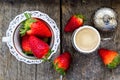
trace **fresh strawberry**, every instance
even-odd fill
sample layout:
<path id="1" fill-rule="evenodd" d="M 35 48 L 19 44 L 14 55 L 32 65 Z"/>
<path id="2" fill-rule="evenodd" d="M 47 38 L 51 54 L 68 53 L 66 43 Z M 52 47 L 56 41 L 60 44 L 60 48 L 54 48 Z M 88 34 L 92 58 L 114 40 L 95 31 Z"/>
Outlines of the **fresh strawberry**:
<path id="1" fill-rule="evenodd" d="M 29 35 L 24 35 L 21 39 L 21 46 L 24 53 L 28 54 L 32 54 L 31 49 L 29 43 Z"/>
<path id="2" fill-rule="evenodd" d="M 41 20 L 36 18 L 33 18 L 29 15 L 31 14 L 26 13 L 25 15 L 27 19 L 27 20 L 23 22 L 23 26 L 20 30 L 20 32 L 21 36 L 25 35 L 27 33 L 29 35 L 33 35 L 41 37 L 51 37 L 52 35 L 52 34 L 49 28 L 48 27 L 48 26 L 45 22 Z"/>
<path id="3" fill-rule="evenodd" d="M 111 68 L 116 68 L 120 63 L 120 55 L 115 51 L 102 48 L 98 50 L 98 52 L 103 62 L 108 68 L 113 69 Z"/>
<path id="4" fill-rule="evenodd" d="M 83 25 L 84 19 L 83 21 L 83 16 L 79 14 L 77 15 L 73 15 L 68 21 L 64 29 L 65 32 L 72 32 L 76 29 Z"/>
<path id="5" fill-rule="evenodd" d="M 50 53 L 50 49 L 49 45 L 40 39 L 34 36 L 30 36 L 29 38 L 29 42 L 30 44 L 31 50 L 34 56 L 41 59 L 41 58 L 45 59 L 49 57 L 51 52 Z"/>
<path id="6" fill-rule="evenodd" d="M 69 68 L 71 59 L 71 56 L 69 52 L 65 52 L 59 56 L 58 57 L 54 59 L 53 64 L 56 71 L 62 75 L 65 75 L 65 71 Z"/>

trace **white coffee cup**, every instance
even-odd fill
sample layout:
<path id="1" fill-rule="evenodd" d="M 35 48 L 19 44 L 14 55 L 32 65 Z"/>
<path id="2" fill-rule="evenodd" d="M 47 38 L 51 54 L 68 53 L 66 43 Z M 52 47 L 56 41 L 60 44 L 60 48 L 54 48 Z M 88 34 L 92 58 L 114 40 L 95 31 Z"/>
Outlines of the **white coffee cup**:
<path id="1" fill-rule="evenodd" d="M 72 43 L 74 48 L 78 51 L 84 53 L 92 53 L 93 52 L 99 47 L 101 39 L 100 36 L 99 32 L 94 28 L 91 26 L 85 25 L 81 27 L 74 31 L 73 35 L 72 36 Z"/>

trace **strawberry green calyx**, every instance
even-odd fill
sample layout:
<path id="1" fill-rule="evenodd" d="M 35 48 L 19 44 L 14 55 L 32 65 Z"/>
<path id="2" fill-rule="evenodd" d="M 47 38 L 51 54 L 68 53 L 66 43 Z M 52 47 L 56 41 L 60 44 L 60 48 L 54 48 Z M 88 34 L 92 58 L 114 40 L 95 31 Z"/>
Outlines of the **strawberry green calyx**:
<path id="1" fill-rule="evenodd" d="M 53 63 L 55 70 L 59 73 L 64 76 L 66 74 L 64 69 L 63 68 L 59 68 L 58 65 L 58 63 L 54 64 L 56 63 Z"/>
<path id="2" fill-rule="evenodd" d="M 47 61 L 51 61 L 48 59 L 52 52 L 53 52 L 55 51 L 50 49 L 47 54 L 46 54 L 44 58 L 41 59 L 45 62 Z"/>
<path id="3" fill-rule="evenodd" d="M 24 51 L 25 54 L 33 54 L 32 51 Z"/>
<path id="4" fill-rule="evenodd" d="M 76 14 L 75 16 L 78 18 L 85 19 L 85 17 L 81 14 Z"/>
<path id="5" fill-rule="evenodd" d="M 106 66 L 110 69 L 116 68 L 120 63 L 120 55 L 117 55 L 111 63 Z"/>
<path id="6" fill-rule="evenodd" d="M 33 18 L 31 18 L 31 14 L 27 13 L 24 14 L 27 19 L 26 20 L 22 22 L 22 25 L 20 29 L 20 35 L 23 36 L 25 35 L 28 30 L 30 30 L 30 25 L 34 22 L 35 22 L 37 21 Z"/>
<path id="7" fill-rule="evenodd" d="M 24 14 L 27 19 L 31 18 L 31 14 L 29 13 L 24 13 Z"/>
<path id="8" fill-rule="evenodd" d="M 24 23 L 23 25 L 20 29 L 20 33 L 21 37 L 25 35 L 26 33 L 30 28 L 31 27 L 27 26 L 25 28 Z"/>

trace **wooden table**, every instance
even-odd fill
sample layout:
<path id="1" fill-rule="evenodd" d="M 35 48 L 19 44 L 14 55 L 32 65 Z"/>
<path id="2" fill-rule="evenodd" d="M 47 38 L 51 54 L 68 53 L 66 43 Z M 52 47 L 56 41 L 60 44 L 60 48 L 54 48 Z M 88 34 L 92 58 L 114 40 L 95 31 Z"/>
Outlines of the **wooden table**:
<path id="1" fill-rule="evenodd" d="M 5 33 L 8 28 L 10 21 L 17 15 L 27 10 L 38 10 L 42 12 L 47 13 L 50 17 L 54 19 L 57 24 L 59 29 L 60 29 L 61 39 L 61 43 L 57 53 L 52 57 L 53 60 L 56 56 L 65 51 L 69 51 L 72 55 L 72 61 L 70 69 L 67 71 L 67 75 L 65 77 L 64 75 L 64 80 L 120 80 L 120 66 L 115 69 L 111 70 L 105 68 L 98 55 L 96 50 L 95 52 L 88 55 L 85 55 L 81 53 L 78 53 L 72 46 L 71 41 L 71 37 L 72 33 L 65 33 L 63 30 L 65 25 L 67 21 L 70 17 L 71 15 L 81 13 L 82 15 L 83 13 L 86 18 L 85 24 L 89 25 L 94 26 L 92 20 L 95 11 L 99 8 L 104 7 L 108 7 L 112 8 L 117 12 L 118 16 L 118 26 L 115 32 L 111 33 L 113 34 L 113 39 L 108 41 L 101 41 L 101 43 L 100 47 L 104 47 L 110 49 L 117 50 L 115 51 L 120 51 L 120 32 L 119 34 L 120 29 L 119 24 L 120 26 L 120 0 L 85 0 L 86 2 L 79 0 L 65 0 L 61 1 L 57 0 L 0 0 L 0 80 L 59 80 L 60 75 L 56 73 L 52 67 L 52 66 L 53 65 L 48 62 L 37 65 L 29 65 L 22 62 L 19 62 L 14 56 L 10 54 L 9 50 L 6 44 L 1 42 L 2 35 L 3 36 L 5 36 Z M 106 34 L 109 35 L 109 33 Z"/>

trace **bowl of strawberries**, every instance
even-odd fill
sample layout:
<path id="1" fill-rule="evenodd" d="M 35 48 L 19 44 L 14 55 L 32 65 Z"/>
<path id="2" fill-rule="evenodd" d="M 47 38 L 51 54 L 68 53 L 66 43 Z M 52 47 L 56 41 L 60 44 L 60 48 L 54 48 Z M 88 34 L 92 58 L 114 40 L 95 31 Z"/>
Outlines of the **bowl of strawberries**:
<path id="1" fill-rule="evenodd" d="M 24 62 L 28 64 L 40 64 L 40 63 L 49 59 L 50 59 L 53 54 L 56 53 L 58 47 L 60 42 L 60 38 L 59 37 L 60 35 L 59 30 L 54 20 L 52 19 L 46 14 L 39 11 L 27 11 L 17 16 L 10 22 L 8 30 L 6 32 L 6 37 L 4 37 L 3 36 L 2 41 L 7 43 L 7 47 L 8 46 L 11 53 L 13 55 L 20 61 Z"/>

